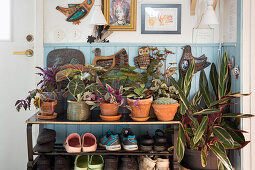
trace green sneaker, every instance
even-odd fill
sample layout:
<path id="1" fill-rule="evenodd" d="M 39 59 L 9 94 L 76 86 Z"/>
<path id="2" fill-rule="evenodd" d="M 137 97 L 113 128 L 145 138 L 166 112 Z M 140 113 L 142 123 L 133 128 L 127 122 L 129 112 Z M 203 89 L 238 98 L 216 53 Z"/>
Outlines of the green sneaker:
<path id="1" fill-rule="evenodd" d="M 103 170 L 104 162 L 104 160 L 102 156 L 100 155 L 92 155 L 90 158 L 88 166 L 89 169 L 94 170 Z"/>
<path id="2" fill-rule="evenodd" d="M 89 158 L 89 156 L 87 155 L 77 155 L 75 161 L 74 166 L 74 170 L 88 170 Z"/>

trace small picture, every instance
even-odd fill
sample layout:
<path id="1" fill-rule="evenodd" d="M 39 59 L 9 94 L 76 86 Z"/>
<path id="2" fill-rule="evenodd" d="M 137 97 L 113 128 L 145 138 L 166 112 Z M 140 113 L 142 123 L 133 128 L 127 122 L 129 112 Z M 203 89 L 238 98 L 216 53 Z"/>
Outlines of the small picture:
<path id="1" fill-rule="evenodd" d="M 106 18 L 107 22 L 110 26 L 110 30 L 117 31 L 135 31 L 136 29 L 136 0 L 104 0 L 104 14 Z"/>
<path id="2" fill-rule="evenodd" d="M 141 33 L 144 34 L 181 34 L 181 5 L 179 4 L 142 4 L 142 20 Z"/>

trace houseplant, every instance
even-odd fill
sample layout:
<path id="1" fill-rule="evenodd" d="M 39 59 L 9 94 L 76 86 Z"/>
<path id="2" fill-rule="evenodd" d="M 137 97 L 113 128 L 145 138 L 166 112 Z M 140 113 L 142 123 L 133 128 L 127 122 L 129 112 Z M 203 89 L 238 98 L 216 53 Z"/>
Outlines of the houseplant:
<path id="1" fill-rule="evenodd" d="M 191 102 L 187 100 L 191 86 L 192 76 L 194 72 L 194 59 L 185 76 L 181 76 L 178 83 L 171 77 L 171 83 L 175 86 L 179 93 L 181 101 L 180 106 L 180 111 L 182 118 L 179 127 L 179 134 L 177 140 L 177 157 L 179 162 L 183 159 L 182 163 L 189 166 L 188 168 L 197 169 L 228 169 L 232 170 L 233 168 L 226 154 L 226 149 L 239 149 L 243 147 L 248 143 L 243 136 L 244 131 L 239 130 L 235 123 L 234 123 L 236 119 L 252 117 L 248 114 L 231 113 L 228 108 L 229 105 L 232 105 L 231 100 L 237 98 L 249 95 L 250 94 L 232 93 L 231 86 L 231 80 L 230 71 L 228 67 L 228 59 L 226 51 L 222 58 L 219 73 L 219 75 L 215 65 L 216 64 L 212 64 L 210 72 L 210 81 L 213 91 L 213 95 L 209 90 L 207 78 L 205 72 L 202 70 L 200 74 L 199 85 L 199 92 L 196 93 Z M 198 164 L 193 158 L 197 157 L 200 162 L 201 159 L 201 164 Z M 204 106 L 201 101 L 205 102 Z"/>
<path id="2" fill-rule="evenodd" d="M 59 82 L 66 80 L 68 80 L 67 91 L 66 93 L 68 93 L 72 95 L 73 99 L 68 100 L 67 117 L 68 120 L 78 120 L 76 121 L 87 120 L 90 116 L 90 109 L 88 104 L 84 101 L 84 96 L 87 100 L 86 94 L 90 92 L 86 91 L 90 84 L 94 83 L 96 81 L 97 73 L 105 70 L 101 67 L 98 67 L 90 65 L 65 65 L 67 66 L 62 66 L 60 67 L 64 70 L 58 72 L 56 75 L 56 81 Z"/>

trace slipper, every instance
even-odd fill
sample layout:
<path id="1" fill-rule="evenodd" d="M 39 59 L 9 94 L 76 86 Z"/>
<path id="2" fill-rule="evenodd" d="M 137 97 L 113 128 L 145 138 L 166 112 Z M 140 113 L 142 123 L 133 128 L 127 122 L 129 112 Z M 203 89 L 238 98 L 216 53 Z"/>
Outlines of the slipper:
<path id="1" fill-rule="evenodd" d="M 37 140 L 37 144 L 42 144 L 51 142 L 55 140 L 56 135 L 56 131 L 51 129 L 47 129 L 45 128 L 41 130 L 38 136 Z"/>
<path id="2" fill-rule="evenodd" d="M 74 170 L 88 170 L 89 156 L 87 155 L 77 155 L 75 159 L 74 168 Z"/>
<path id="3" fill-rule="evenodd" d="M 102 156 L 100 155 L 92 155 L 90 158 L 88 166 L 89 169 L 96 170 L 103 170 L 104 162 L 104 160 Z"/>
<path id="4" fill-rule="evenodd" d="M 81 138 L 79 134 L 77 133 L 73 133 L 71 134 L 67 137 L 65 142 L 64 145 L 65 148 L 68 153 L 77 153 L 81 152 Z"/>
<path id="5" fill-rule="evenodd" d="M 84 135 L 83 133 L 82 140 L 82 148 L 83 152 L 92 152 L 96 151 L 97 147 L 97 140 L 95 136 L 93 134 L 89 133 L 85 133 Z"/>

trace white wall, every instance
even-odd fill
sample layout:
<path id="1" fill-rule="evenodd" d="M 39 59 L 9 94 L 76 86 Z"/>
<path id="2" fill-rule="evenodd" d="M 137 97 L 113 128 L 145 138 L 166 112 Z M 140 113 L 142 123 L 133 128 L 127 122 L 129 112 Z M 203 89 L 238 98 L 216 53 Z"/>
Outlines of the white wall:
<path id="1" fill-rule="evenodd" d="M 190 0 L 137 0 L 137 31 L 121 31 L 115 32 L 109 37 L 110 42 L 134 42 L 157 43 L 192 43 L 192 35 L 193 29 L 196 25 L 199 17 L 197 15 L 202 8 L 198 8 L 199 4 L 203 3 L 204 0 L 198 0 L 196 12 L 196 16 L 190 16 Z M 67 5 L 75 2 L 72 0 L 45 0 L 44 3 L 45 14 L 44 21 L 44 42 L 47 43 L 72 42 L 87 42 L 87 36 L 92 34 L 93 26 L 89 24 L 91 13 L 84 19 L 82 20 L 80 25 L 74 25 L 64 20 L 67 18 L 63 14 L 56 10 L 56 6 L 60 6 L 67 7 Z M 141 34 L 141 4 L 153 4 L 151 3 L 169 4 L 182 4 L 182 33 L 177 35 L 173 34 L 162 34 L 158 35 L 154 34 Z M 63 30 L 65 34 L 65 38 L 61 41 L 56 41 L 54 37 L 54 32 L 59 29 Z M 81 38 L 76 40 L 72 38 L 72 36 L 75 30 L 79 30 L 81 34 Z M 214 42 L 218 42 L 219 38 L 218 28 L 216 26 L 214 33 Z M 75 3 L 83 2 L 85 0 L 76 0 Z M 217 8 L 217 14 L 219 8 Z"/>

